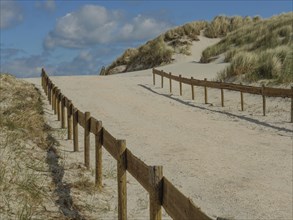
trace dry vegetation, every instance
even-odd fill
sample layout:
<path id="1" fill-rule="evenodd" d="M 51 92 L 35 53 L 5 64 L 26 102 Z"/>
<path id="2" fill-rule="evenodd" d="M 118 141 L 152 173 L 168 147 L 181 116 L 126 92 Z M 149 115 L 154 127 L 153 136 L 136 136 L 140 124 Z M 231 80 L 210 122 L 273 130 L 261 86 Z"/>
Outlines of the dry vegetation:
<path id="1" fill-rule="evenodd" d="M 255 22 L 249 22 L 228 34 L 217 44 L 206 49 L 202 54 L 201 62 L 208 62 L 221 54 L 225 53 L 225 61 L 232 63 L 224 71 L 220 72 L 218 78 L 222 80 L 233 80 L 241 77 L 248 82 L 253 82 L 262 79 L 268 79 L 273 82 L 282 83 L 289 83 L 293 81 L 292 62 L 293 57 L 292 53 L 293 49 L 292 45 L 293 35 L 292 27 L 293 19 L 293 13 L 287 13 L 265 20 L 255 19 Z M 218 27 L 227 26 L 218 21 Z M 221 21 L 226 25 L 226 20 L 225 19 Z M 220 28 L 214 28 L 217 30 Z"/>
<path id="2" fill-rule="evenodd" d="M 269 79 L 268 82 L 288 84 L 293 81 L 292 63 L 293 55 L 293 48 L 292 44 L 293 34 L 292 28 L 293 18 L 293 12 L 263 20 L 258 16 L 252 17 L 247 17 L 233 16 L 235 17 L 219 16 L 215 17 L 210 23 L 204 21 L 192 22 L 169 30 L 163 34 L 140 47 L 126 50 L 116 61 L 106 68 L 105 75 L 146 69 L 173 62 L 172 56 L 177 53 L 181 54 L 190 55 L 190 47 L 193 41 L 197 41 L 201 30 L 206 37 L 213 38 L 219 37 L 223 39 L 219 43 L 204 50 L 201 59 L 201 63 L 208 63 L 215 59 L 221 54 L 225 54 L 225 62 L 231 62 L 231 65 L 218 74 L 218 80 L 227 80 L 232 81 L 238 79 L 248 82 L 254 82 L 263 79 Z"/>
<path id="3" fill-rule="evenodd" d="M 94 180 L 94 170 L 87 170 L 82 163 L 77 162 L 75 158 L 69 158 L 62 149 L 62 147 L 57 140 L 65 139 L 67 133 L 65 129 L 60 129 L 60 124 L 52 118 L 56 116 L 45 113 L 43 109 L 47 106 L 43 101 L 40 91 L 30 84 L 7 74 L 0 74 L 0 170 L 0 219 L 85 219 L 95 219 L 99 218 L 110 219 L 115 215 L 115 204 L 111 195 L 112 192 L 108 192 L 106 187 L 101 191 L 95 187 Z M 115 176 L 114 168 L 111 166 L 109 170 L 105 169 L 104 178 L 115 182 Z"/>
<path id="4" fill-rule="evenodd" d="M 192 22 L 169 30 L 163 34 L 141 46 L 138 48 L 134 48 L 128 49 L 115 61 L 111 65 L 106 68 L 105 75 L 116 74 L 114 73 L 133 71 L 146 69 L 166 64 L 172 62 L 172 55 L 175 53 L 179 53 L 183 54 L 190 55 L 190 46 L 192 45 L 192 41 L 198 40 L 198 36 L 202 30 L 207 26 L 207 22 L 201 21 L 196 22 Z"/>
<path id="5" fill-rule="evenodd" d="M 47 153 L 47 146 L 45 126 L 43 115 L 42 104 L 39 93 L 32 85 L 16 79 L 12 76 L 5 74 L 0 74 L 0 132 L 0 219 L 33 219 L 55 218 L 62 219 L 62 215 L 55 206 L 52 192 L 53 186 L 48 164 L 46 163 Z"/>

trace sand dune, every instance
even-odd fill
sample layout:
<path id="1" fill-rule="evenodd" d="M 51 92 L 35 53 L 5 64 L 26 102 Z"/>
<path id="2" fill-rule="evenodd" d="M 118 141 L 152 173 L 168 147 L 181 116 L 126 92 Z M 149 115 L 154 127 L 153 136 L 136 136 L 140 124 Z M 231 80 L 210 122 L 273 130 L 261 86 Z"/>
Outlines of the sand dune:
<path id="1" fill-rule="evenodd" d="M 223 217 L 239 219 L 292 219 L 292 129 L 292 123 L 290 123 L 290 99 L 267 98 L 267 116 L 262 116 L 261 96 L 244 95 L 245 105 L 245 112 L 240 112 L 240 95 L 236 92 L 225 92 L 225 108 L 220 107 L 220 90 L 208 89 L 209 104 L 204 105 L 203 88 L 196 88 L 196 99 L 192 102 L 189 86 L 183 85 L 183 97 L 178 96 L 179 85 L 173 82 L 173 95 L 169 95 L 168 80 L 165 81 L 165 88 L 160 88 L 159 78 L 156 86 L 152 85 L 152 74 L 150 70 L 107 76 L 98 76 L 50 77 L 53 81 L 62 91 L 81 111 L 90 111 L 95 118 L 103 121 L 103 125 L 117 138 L 127 139 L 127 148 L 149 165 L 164 165 L 164 175 L 169 179 L 186 195 L 192 198 L 195 204 L 212 217 Z M 215 73 L 227 65 L 218 60 L 210 64 L 202 64 L 198 63 L 201 51 L 207 46 L 217 42 L 200 36 L 200 42 L 195 42 L 192 49 L 193 56 L 184 58 L 180 57 L 177 63 L 159 68 L 177 75 L 192 76 L 199 79 L 207 78 L 211 79 L 215 78 Z M 133 219 L 144 219 L 148 216 L 147 205 L 147 197 L 143 190 L 133 178 L 129 177 L 129 217 Z M 62 142 L 66 149 L 72 149 L 71 142 Z M 40 79 L 27 79 L 39 86 Z M 107 186 L 116 190 L 116 184 L 109 182 Z M 82 161 L 83 157 L 79 155 L 78 160 Z M 67 156 L 72 159 L 77 160 L 74 156 Z M 80 139 L 82 145 L 82 133 Z"/>

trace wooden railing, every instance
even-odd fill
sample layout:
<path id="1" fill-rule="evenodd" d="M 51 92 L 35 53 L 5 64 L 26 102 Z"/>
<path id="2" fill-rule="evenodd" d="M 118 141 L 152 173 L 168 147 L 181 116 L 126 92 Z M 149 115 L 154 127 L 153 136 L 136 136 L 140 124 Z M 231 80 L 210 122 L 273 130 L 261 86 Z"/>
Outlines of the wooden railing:
<path id="1" fill-rule="evenodd" d="M 79 151 L 78 133 L 79 125 L 84 129 L 84 163 L 87 168 L 90 168 L 90 133 L 95 134 L 95 183 L 97 187 L 102 188 L 102 146 L 108 151 L 117 162 L 118 203 L 118 219 L 121 220 L 127 219 L 127 199 L 126 170 L 140 183 L 149 194 L 150 206 L 150 220 L 161 220 L 161 207 L 163 207 L 171 218 L 181 220 L 212 220 L 207 215 L 194 205 L 192 201 L 180 192 L 167 178 L 163 176 L 163 166 L 149 166 L 134 155 L 130 150 L 126 148 L 126 140 L 119 140 L 114 137 L 103 127 L 102 122 L 92 117 L 88 111 L 84 113 L 75 107 L 74 105 L 49 78 L 44 69 L 42 69 L 41 79 L 43 88 L 45 93 L 48 97 L 49 102 L 52 106 L 52 109 L 57 116 L 62 128 L 66 128 L 67 123 L 68 139 L 73 139 L 73 151 Z"/>
<path id="2" fill-rule="evenodd" d="M 229 90 L 236 91 L 240 91 L 241 106 L 241 110 L 244 111 L 244 102 L 243 93 L 247 93 L 254 94 L 262 96 L 263 104 L 263 115 L 266 116 L 266 97 L 276 97 L 291 98 L 291 124 L 293 121 L 293 86 L 289 89 L 275 88 L 265 87 L 264 85 L 261 87 L 248 86 L 240 84 L 227 83 L 223 82 L 207 81 L 207 79 L 202 80 L 194 79 L 193 77 L 189 78 L 183 77 L 181 75 L 177 76 L 171 74 L 173 73 L 167 73 L 161 70 L 153 69 L 153 83 L 155 86 L 156 80 L 155 74 L 161 76 L 161 86 L 163 89 L 164 83 L 164 77 L 169 79 L 169 83 L 170 93 L 172 93 L 172 80 L 179 82 L 179 88 L 180 96 L 182 96 L 182 83 L 187 84 L 191 86 L 191 90 L 192 100 L 194 100 L 194 86 L 204 87 L 204 94 L 205 104 L 209 103 L 208 102 L 207 88 L 215 88 L 221 90 L 221 104 L 224 108 L 224 89 Z"/>

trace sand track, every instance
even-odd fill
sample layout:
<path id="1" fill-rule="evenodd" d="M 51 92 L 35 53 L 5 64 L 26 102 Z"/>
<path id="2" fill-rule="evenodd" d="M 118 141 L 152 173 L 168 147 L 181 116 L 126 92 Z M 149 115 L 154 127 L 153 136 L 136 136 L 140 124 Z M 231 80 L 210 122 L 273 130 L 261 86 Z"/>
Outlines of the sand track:
<path id="1" fill-rule="evenodd" d="M 126 139 L 128 148 L 136 155 L 150 165 L 164 165 L 164 175 L 174 183 L 183 193 L 187 195 L 210 216 L 216 217 L 220 216 L 238 219 L 293 219 L 292 208 L 292 125 L 289 121 L 290 99 L 268 99 L 267 116 L 262 116 L 261 96 L 245 95 L 245 112 L 240 112 L 240 94 L 235 92 L 225 92 L 225 108 L 220 107 L 220 91 L 209 89 L 209 105 L 203 104 L 203 88 L 196 88 L 196 100 L 191 102 L 190 86 L 183 86 L 183 97 L 179 97 L 178 86 L 174 83 L 173 95 L 168 94 L 168 80 L 165 81 L 165 88 L 159 88 L 160 83 L 153 87 L 151 70 L 100 77 L 96 76 L 52 77 L 53 81 L 62 91 L 81 111 L 90 111 L 92 116 L 103 121 L 103 125 L 117 138 Z M 162 68 L 168 71 L 177 72 L 179 67 L 183 69 L 181 73 L 202 79 L 203 74 L 209 78 L 213 78 L 217 70 L 225 67 L 223 63 L 201 64 L 187 60 L 184 68 L 184 63 L 174 64 Z M 128 191 L 128 196 L 134 199 L 137 195 L 137 191 Z M 39 79 L 29 79 L 29 81 L 40 84 Z M 206 74 L 196 71 L 206 68 Z M 129 203 L 129 207 L 135 204 L 135 200 Z M 137 209 L 135 216 L 141 216 Z M 130 185 L 135 183 L 131 180 Z"/>

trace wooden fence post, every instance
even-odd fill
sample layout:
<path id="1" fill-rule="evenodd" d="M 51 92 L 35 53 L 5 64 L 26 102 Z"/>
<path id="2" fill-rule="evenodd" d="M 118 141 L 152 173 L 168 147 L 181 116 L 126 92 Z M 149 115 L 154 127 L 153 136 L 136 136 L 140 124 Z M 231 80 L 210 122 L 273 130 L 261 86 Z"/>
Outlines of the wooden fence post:
<path id="1" fill-rule="evenodd" d="M 90 166 L 90 112 L 85 112 L 85 120 L 84 137 L 84 157 L 85 165 L 89 170 Z"/>
<path id="2" fill-rule="evenodd" d="M 78 112 L 76 108 L 72 105 L 73 111 L 73 142 L 74 152 L 80 151 L 79 150 L 78 135 Z"/>
<path id="3" fill-rule="evenodd" d="M 171 75 L 172 75 L 170 71 L 169 74 L 169 82 L 170 90 L 170 94 L 172 94 L 172 82 Z"/>
<path id="4" fill-rule="evenodd" d="M 54 110 L 53 108 L 54 112 L 55 116 L 57 113 L 57 97 L 58 87 L 56 87 L 54 91 L 54 102 L 53 106 L 54 104 Z"/>
<path id="5" fill-rule="evenodd" d="M 263 116 L 267 115 L 266 114 L 266 98 L 264 94 L 265 86 L 266 85 L 262 85 L 262 92 L 263 106 Z"/>
<path id="6" fill-rule="evenodd" d="M 52 110 L 56 109 L 55 108 L 55 101 L 56 103 L 55 96 L 55 92 L 56 88 L 57 87 L 53 86 L 52 91 L 52 101 L 51 106 L 52 104 Z"/>
<path id="7" fill-rule="evenodd" d="M 44 88 L 44 73 L 42 68 L 41 77 L 41 83 L 43 90 Z"/>
<path id="8" fill-rule="evenodd" d="M 180 96 L 182 96 L 182 80 L 181 79 L 182 77 L 180 73 L 179 78 L 179 82 L 180 92 Z"/>
<path id="9" fill-rule="evenodd" d="M 48 78 L 46 75 L 45 80 L 45 94 L 48 95 L 48 86 L 47 88 L 48 84 Z"/>
<path id="10" fill-rule="evenodd" d="M 97 131 L 95 135 L 95 151 L 96 161 L 95 168 L 96 166 L 95 180 L 95 184 L 98 189 L 101 189 L 102 187 L 102 152 L 103 136 L 102 123 L 101 121 L 97 121 L 96 124 L 96 131 Z"/>
<path id="11" fill-rule="evenodd" d="M 149 195 L 150 195 L 150 219 L 153 220 L 161 220 L 162 218 L 162 213 L 161 209 L 163 192 L 162 191 L 162 185 L 163 171 L 163 167 L 161 166 L 151 166 L 149 167 L 150 175 L 150 183 L 152 187 L 151 187 Z"/>
<path id="12" fill-rule="evenodd" d="M 191 91 L 192 95 L 192 99 L 193 101 L 195 97 L 194 92 L 193 78 L 192 76 L 191 79 Z"/>
<path id="13" fill-rule="evenodd" d="M 51 82 L 49 82 L 48 87 L 48 99 L 50 105 L 51 103 L 51 86 L 52 86 Z"/>
<path id="14" fill-rule="evenodd" d="M 208 104 L 207 92 L 207 88 L 206 84 L 205 85 L 204 87 L 204 91 L 205 103 L 206 104 Z M 204 80 L 205 82 L 206 83 L 207 79 L 208 78 L 204 78 Z"/>
<path id="15" fill-rule="evenodd" d="M 56 106 L 57 108 L 56 109 L 57 115 L 57 119 L 59 122 L 61 117 L 60 110 L 60 101 L 61 93 L 59 88 L 57 92 Z"/>
<path id="16" fill-rule="evenodd" d="M 153 67 L 153 85 L 155 85 L 155 71 Z"/>
<path id="17" fill-rule="evenodd" d="M 126 220 L 127 218 L 127 194 L 126 175 L 127 164 L 126 157 L 126 141 L 124 140 L 117 140 L 118 159 L 117 162 L 117 172 L 118 192 L 118 219 L 121 220 Z"/>
<path id="18" fill-rule="evenodd" d="M 70 100 L 68 100 L 67 105 L 67 125 L 68 131 L 67 129 L 68 133 L 68 140 L 72 139 L 72 135 L 73 123 L 73 117 L 72 113 L 73 115 L 72 109 L 73 111 L 72 106 L 72 101 Z"/>
<path id="19" fill-rule="evenodd" d="M 53 88 L 54 90 L 55 86 L 52 82 L 51 89 L 51 103 L 50 103 L 52 107 L 52 111 L 53 109 L 53 97 L 54 93 Z"/>
<path id="20" fill-rule="evenodd" d="M 224 91 L 222 87 L 221 88 L 221 106 L 224 107 Z M 222 81 L 221 82 L 222 84 Z"/>
<path id="21" fill-rule="evenodd" d="M 61 101 L 60 99 L 61 103 L 61 128 L 64 128 L 62 129 L 66 128 L 65 121 L 65 98 L 63 94 L 61 96 Z"/>
<path id="22" fill-rule="evenodd" d="M 244 111 L 244 104 L 243 97 L 243 93 L 244 92 L 240 91 L 241 105 L 241 111 Z M 242 83 L 239 84 L 242 86 Z"/>
<path id="23" fill-rule="evenodd" d="M 161 88 L 163 88 L 164 80 L 164 78 L 162 74 L 161 76 Z"/>
<path id="24" fill-rule="evenodd" d="M 293 123 L 293 86 L 291 86 L 291 123 Z"/>

